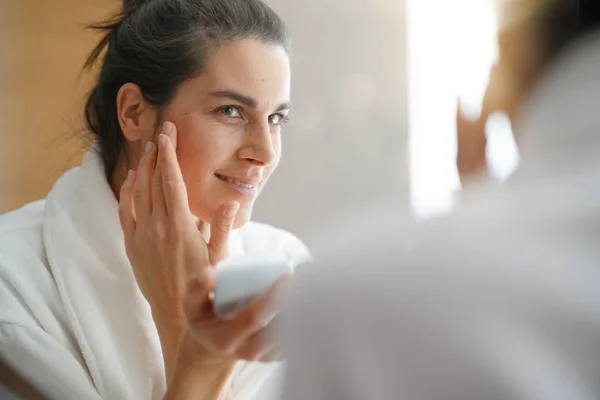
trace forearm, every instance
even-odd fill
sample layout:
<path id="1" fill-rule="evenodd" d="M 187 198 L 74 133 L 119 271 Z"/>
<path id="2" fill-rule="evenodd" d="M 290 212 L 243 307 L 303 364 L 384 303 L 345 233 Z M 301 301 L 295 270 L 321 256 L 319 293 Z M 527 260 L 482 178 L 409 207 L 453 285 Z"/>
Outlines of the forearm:
<path id="1" fill-rule="evenodd" d="M 227 399 L 226 395 L 228 388 L 227 384 L 234 366 L 228 366 L 217 370 L 207 370 L 197 369 L 193 367 L 178 370 L 167 390 L 165 400 L 187 400 L 191 399 L 206 400 L 216 400 Z"/>
<path id="2" fill-rule="evenodd" d="M 182 337 L 186 329 L 185 317 L 176 311 L 170 314 L 160 313 L 153 311 L 153 316 L 161 344 L 165 369 L 165 373 L 167 382 L 170 382 L 174 375 L 174 373 L 179 345 Z M 167 317 L 163 316 L 165 315 L 170 315 Z"/>

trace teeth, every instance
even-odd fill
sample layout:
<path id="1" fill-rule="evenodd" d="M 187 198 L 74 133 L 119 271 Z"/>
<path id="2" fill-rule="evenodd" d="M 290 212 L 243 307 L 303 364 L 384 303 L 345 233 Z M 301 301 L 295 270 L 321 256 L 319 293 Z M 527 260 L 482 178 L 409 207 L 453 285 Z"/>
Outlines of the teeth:
<path id="1" fill-rule="evenodd" d="M 223 180 L 231 183 L 237 186 L 248 189 L 253 189 L 256 187 L 253 185 L 249 184 L 230 178 L 219 175 L 219 177 Z"/>

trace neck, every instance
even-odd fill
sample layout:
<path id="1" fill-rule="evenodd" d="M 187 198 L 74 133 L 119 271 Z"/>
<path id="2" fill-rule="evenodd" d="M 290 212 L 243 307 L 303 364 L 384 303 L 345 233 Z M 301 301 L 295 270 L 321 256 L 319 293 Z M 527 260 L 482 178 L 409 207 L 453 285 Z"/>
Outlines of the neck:
<path id="1" fill-rule="evenodd" d="M 128 171 L 131 167 L 131 163 L 126 161 L 129 156 L 125 157 L 121 156 L 115 167 L 111 177 L 108 180 L 113 193 L 118 201 L 120 201 L 120 191 L 123 184 L 127 176 Z M 136 159 L 134 165 L 140 162 Z"/>

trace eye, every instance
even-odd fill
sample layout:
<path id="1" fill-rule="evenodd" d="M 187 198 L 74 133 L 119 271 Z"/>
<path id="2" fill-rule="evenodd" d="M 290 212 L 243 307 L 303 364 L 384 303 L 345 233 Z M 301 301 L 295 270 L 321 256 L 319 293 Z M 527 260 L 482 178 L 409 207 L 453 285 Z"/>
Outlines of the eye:
<path id="1" fill-rule="evenodd" d="M 269 123 L 277 126 L 282 125 L 289 121 L 289 117 L 285 115 L 281 114 L 273 114 L 269 116 Z"/>
<path id="2" fill-rule="evenodd" d="M 230 118 L 241 118 L 241 111 L 239 107 L 237 106 L 231 105 L 227 105 L 222 107 L 221 107 L 217 110 L 219 113 L 224 115 Z"/>

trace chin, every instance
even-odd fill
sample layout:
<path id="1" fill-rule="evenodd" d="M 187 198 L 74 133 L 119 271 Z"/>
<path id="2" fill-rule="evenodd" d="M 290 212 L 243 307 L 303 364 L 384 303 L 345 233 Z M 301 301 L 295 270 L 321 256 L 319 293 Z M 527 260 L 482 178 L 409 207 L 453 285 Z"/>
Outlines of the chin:
<path id="1" fill-rule="evenodd" d="M 235 217 L 233 225 L 233 229 L 237 229 L 242 227 L 247 224 L 250 220 L 252 213 L 253 208 L 253 204 L 252 203 L 248 204 L 242 204 Z M 201 206 L 197 206 L 192 208 L 192 213 L 196 218 L 209 224 L 212 224 L 213 219 L 219 208 L 218 206 L 212 207 Z"/>

